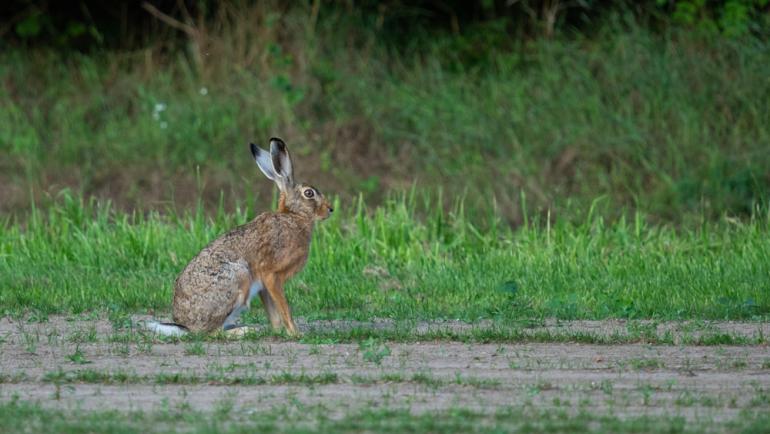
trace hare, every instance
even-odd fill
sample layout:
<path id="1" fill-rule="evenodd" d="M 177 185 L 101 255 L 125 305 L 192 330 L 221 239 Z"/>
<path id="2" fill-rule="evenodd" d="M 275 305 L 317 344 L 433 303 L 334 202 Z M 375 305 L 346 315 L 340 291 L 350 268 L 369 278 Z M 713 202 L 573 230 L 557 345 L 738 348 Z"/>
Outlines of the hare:
<path id="1" fill-rule="evenodd" d="M 285 282 L 302 269 L 306 262 L 315 221 L 328 218 L 334 210 L 328 200 L 313 186 L 295 183 L 291 157 L 285 144 L 280 138 L 270 138 L 270 153 L 251 143 L 251 152 L 259 168 L 266 177 L 276 183 L 280 191 L 279 203 L 276 212 L 264 212 L 253 220 L 230 231 L 212 242 L 190 261 L 175 281 L 173 301 L 173 323 L 149 322 L 148 327 L 157 333 L 167 335 L 181 335 L 189 331 L 196 332 L 228 331 L 236 328 L 236 321 L 240 314 L 249 307 L 253 297 L 259 295 L 273 329 L 280 329 L 282 323 L 290 335 L 295 336 L 299 334 L 291 315 L 284 291 Z"/>

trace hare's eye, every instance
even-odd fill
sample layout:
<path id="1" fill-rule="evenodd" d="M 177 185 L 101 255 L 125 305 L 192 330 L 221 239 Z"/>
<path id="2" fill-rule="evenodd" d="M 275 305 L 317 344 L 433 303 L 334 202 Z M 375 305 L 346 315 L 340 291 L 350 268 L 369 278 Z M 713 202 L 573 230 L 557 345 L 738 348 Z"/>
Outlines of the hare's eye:
<path id="1" fill-rule="evenodd" d="M 305 189 L 303 193 L 306 198 L 313 198 L 314 196 L 314 191 L 311 189 Z"/>

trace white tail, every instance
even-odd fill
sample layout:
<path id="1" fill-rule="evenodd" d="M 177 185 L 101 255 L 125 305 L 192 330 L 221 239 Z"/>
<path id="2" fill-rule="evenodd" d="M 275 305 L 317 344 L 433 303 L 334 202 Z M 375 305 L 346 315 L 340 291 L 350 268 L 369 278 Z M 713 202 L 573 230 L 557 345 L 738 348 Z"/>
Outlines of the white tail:
<path id="1" fill-rule="evenodd" d="M 184 335 L 188 333 L 187 329 L 183 326 L 171 323 L 164 323 L 153 320 L 145 321 L 144 324 L 147 329 L 157 334 L 165 336 L 180 336 Z"/>

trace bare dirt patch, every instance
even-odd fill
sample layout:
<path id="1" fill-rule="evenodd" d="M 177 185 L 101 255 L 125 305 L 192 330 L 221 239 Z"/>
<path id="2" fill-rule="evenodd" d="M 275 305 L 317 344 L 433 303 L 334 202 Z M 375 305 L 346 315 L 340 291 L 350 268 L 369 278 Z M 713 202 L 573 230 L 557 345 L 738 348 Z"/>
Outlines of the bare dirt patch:
<path id="1" fill-rule="evenodd" d="M 405 407 L 416 413 L 459 408 L 485 412 L 505 407 L 555 408 L 621 416 L 658 415 L 681 416 L 689 420 L 732 420 L 745 411 L 770 411 L 770 351 L 766 345 L 718 346 L 656 345 L 642 344 L 602 345 L 571 343 L 505 343 L 483 344 L 443 341 L 409 343 L 387 342 L 308 344 L 271 337 L 254 340 L 160 340 L 140 332 L 117 329 L 107 320 L 76 320 L 56 316 L 43 323 L 22 322 L 5 318 L 0 321 L 0 402 L 15 398 L 38 402 L 45 406 L 69 409 L 153 409 L 158 407 L 208 409 L 227 406 L 249 411 L 290 404 L 323 405 L 339 416 L 362 408 Z M 751 336 L 769 332 L 767 323 L 655 323 L 650 326 L 663 333 L 670 331 L 689 333 L 706 330 Z M 615 334 L 628 332 L 628 326 L 619 321 L 597 322 L 547 322 L 535 328 Z M 301 327 L 307 332 L 316 328 L 362 326 L 348 322 L 304 322 Z M 479 327 L 458 323 L 415 324 L 415 329 L 438 327 Z M 388 321 L 374 321 L 371 327 L 391 327 Z"/>

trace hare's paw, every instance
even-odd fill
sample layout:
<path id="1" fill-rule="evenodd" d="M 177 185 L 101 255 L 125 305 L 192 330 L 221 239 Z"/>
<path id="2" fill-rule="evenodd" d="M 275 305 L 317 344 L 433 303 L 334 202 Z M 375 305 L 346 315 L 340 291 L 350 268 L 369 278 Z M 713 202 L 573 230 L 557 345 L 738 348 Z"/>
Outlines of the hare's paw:
<path id="1" fill-rule="evenodd" d="M 232 328 L 224 331 L 225 335 L 229 338 L 241 338 L 247 335 L 256 333 L 257 329 L 247 326 L 242 326 L 238 327 Z"/>
<path id="2" fill-rule="evenodd" d="M 291 326 L 286 328 L 286 332 L 290 337 L 294 338 L 298 338 L 302 337 L 302 334 L 296 326 L 292 322 Z"/>

